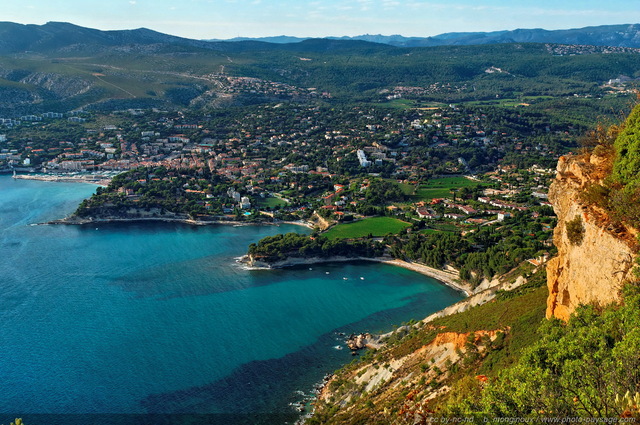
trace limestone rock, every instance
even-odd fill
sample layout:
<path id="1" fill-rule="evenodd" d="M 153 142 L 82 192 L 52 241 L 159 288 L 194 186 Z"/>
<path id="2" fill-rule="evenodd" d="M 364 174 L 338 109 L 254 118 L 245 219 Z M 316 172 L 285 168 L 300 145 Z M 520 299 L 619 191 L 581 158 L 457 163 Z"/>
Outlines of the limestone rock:
<path id="1" fill-rule="evenodd" d="M 598 158 L 587 158 L 572 156 L 560 158 L 557 169 L 557 175 L 549 190 L 549 199 L 558 217 L 558 223 L 554 232 L 554 243 L 558 249 L 558 256 L 550 260 L 547 265 L 547 280 L 549 291 L 546 314 L 547 318 L 554 317 L 566 321 L 578 305 L 592 303 L 604 305 L 620 301 L 620 291 L 625 280 L 630 277 L 636 255 L 636 249 L 630 241 L 634 239 L 631 235 L 633 229 L 625 229 L 620 233 L 613 233 L 606 219 L 606 213 L 584 205 L 580 202 L 580 192 L 590 184 L 599 182 L 603 175 L 599 166 Z M 577 241 L 568 237 L 567 223 L 578 218 L 582 221 L 582 239 Z"/>

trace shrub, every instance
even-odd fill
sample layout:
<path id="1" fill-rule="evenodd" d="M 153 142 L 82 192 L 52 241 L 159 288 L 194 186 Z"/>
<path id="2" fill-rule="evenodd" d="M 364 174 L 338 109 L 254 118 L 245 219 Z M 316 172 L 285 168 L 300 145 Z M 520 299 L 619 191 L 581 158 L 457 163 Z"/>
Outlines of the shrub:
<path id="1" fill-rule="evenodd" d="M 640 182 L 635 182 L 624 187 L 624 188 L 612 191 L 609 198 L 610 209 L 615 219 L 626 223 L 637 228 L 640 220 Z"/>
<path id="2" fill-rule="evenodd" d="M 637 182 L 640 178 L 640 106 L 636 106 L 627 119 L 625 123 L 624 128 L 619 134 L 614 144 L 617 155 L 613 169 L 613 177 L 617 182 L 625 185 L 631 183 Z"/>
<path id="3" fill-rule="evenodd" d="M 581 216 L 577 215 L 575 218 L 567 222 L 566 223 L 566 230 L 567 236 L 571 244 L 579 246 L 582 243 L 584 236 L 585 231 Z"/>
<path id="4" fill-rule="evenodd" d="M 588 205 L 593 205 L 597 206 L 606 210 L 610 209 L 609 200 L 611 189 L 607 186 L 600 184 L 597 183 L 589 185 L 581 194 L 580 193 L 582 202 Z"/>

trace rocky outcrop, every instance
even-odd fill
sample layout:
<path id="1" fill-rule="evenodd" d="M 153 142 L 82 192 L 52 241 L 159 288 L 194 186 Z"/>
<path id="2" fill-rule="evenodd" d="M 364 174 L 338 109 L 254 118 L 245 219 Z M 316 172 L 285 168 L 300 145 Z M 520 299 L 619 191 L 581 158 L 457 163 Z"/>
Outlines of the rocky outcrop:
<path id="1" fill-rule="evenodd" d="M 558 250 L 558 256 L 549 261 L 547 267 L 547 280 L 549 291 L 547 303 L 547 318 L 556 317 L 566 322 L 578 305 L 591 303 L 604 305 L 620 301 L 622 285 L 631 275 L 637 250 L 634 244 L 635 237 L 633 229 L 612 226 L 607 217 L 606 212 L 592 206 L 585 205 L 581 200 L 581 194 L 589 185 L 600 182 L 605 175 L 602 158 L 592 155 L 560 157 L 557 168 L 557 175 L 549 190 L 549 198 L 558 217 L 558 221 L 554 234 L 554 243 Z"/>
<path id="2" fill-rule="evenodd" d="M 429 343 L 405 355 L 393 357 L 383 364 L 377 362 L 367 363 L 352 370 L 347 374 L 343 373 L 332 377 L 329 383 L 319 395 L 318 401 L 349 409 L 349 402 L 365 394 L 373 394 L 377 405 L 394 399 L 403 388 L 412 388 L 418 400 L 426 401 L 447 392 L 450 388 L 446 386 L 435 388 L 418 382 L 444 382 L 450 374 L 451 365 L 460 362 L 470 350 L 481 354 L 499 335 L 508 333 L 511 329 L 498 329 L 489 331 L 482 330 L 463 333 L 442 331 L 438 333 Z M 350 381 L 351 385 L 338 386 L 331 382 Z M 432 326 L 431 330 L 438 330 Z"/>

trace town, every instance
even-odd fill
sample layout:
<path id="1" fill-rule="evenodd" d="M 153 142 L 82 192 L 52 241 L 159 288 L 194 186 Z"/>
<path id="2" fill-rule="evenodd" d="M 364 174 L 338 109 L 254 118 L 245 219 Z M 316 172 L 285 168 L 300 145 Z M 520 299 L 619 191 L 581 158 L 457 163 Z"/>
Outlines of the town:
<path id="1" fill-rule="evenodd" d="M 179 172 L 206 170 L 226 182 L 224 212 L 237 208 L 248 211 L 254 206 L 311 208 L 318 207 L 340 218 L 363 210 L 360 194 L 366 190 L 369 179 L 385 179 L 397 182 L 408 199 L 417 200 L 410 208 L 418 217 L 427 219 L 442 218 L 457 220 L 471 217 L 485 210 L 504 215 L 523 206 L 499 200 L 525 193 L 542 202 L 551 164 L 574 143 L 578 130 L 571 125 L 561 128 L 541 127 L 538 117 L 517 113 L 495 118 L 496 110 L 486 112 L 452 105 L 441 109 L 399 111 L 380 108 L 353 107 L 340 109 L 286 104 L 253 107 L 219 115 L 191 116 L 184 113 L 150 112 L 132 110 L 99 117 L 84 113 L 66 117 L 61 114 L 31 116 L 5 123 L 6 134 L 0 135 L 0 168 L 5 170 L 36 171 L 52 174 L 122 172 L 143 167 L 161 167 Z M 441 176 L 471 176 L 463 181 L 483 186 L 487 195 L 500 197 L 494 201 L 474 194 L 474 205 L 460 204 L 468 198 L 469 187 L 456 201 L 455 191 L 446 193 L 455 199 L 446 202 L 427 187 Z M 211 192 L 200 186 L 202 213 L 212 209 Z M 514 164 L 520 171 L 511 179 Z M 126 196 L 136 196 L 130 187 Z M 478 203 L 494 209 L 478 208 Z M 28 130 L 30 137 L 21 136 Z"/>

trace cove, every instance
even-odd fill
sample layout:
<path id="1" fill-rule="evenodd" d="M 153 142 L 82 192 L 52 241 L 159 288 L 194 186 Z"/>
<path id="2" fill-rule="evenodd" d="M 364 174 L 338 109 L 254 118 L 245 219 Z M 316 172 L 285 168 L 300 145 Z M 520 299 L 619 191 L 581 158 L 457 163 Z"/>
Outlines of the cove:
<path id="1" fill-rule="evenodd" d="M 335 349 L 343 343 L 340 333 L 387 331 L 403 322 L 424 317 L 463 298 L 460 293 L 420 274 L 399 267 L 367 262 L 328 264 L 278 270 L 246 270 L 234 260 L 245 253 L 249 244 L 266 236 L 290 231 L 310 232 L 300 226 L 192 226 L 162 223 L 126 223 L 83 226 L 38 226 L 33 224 L 64 217 L 95 190 L 95 186 L 20 180 L 0 175 L 0 348 L 4 356 L 0 366 L 0 413 L 26 416 L 30 414 L 290 414 L 289 403 L 301 397 L 299 391 L 308 392 L 321 378 L 352 359 L 348 350 Z"/>

